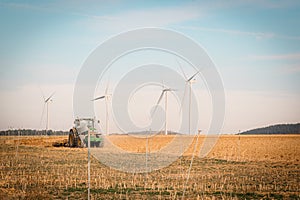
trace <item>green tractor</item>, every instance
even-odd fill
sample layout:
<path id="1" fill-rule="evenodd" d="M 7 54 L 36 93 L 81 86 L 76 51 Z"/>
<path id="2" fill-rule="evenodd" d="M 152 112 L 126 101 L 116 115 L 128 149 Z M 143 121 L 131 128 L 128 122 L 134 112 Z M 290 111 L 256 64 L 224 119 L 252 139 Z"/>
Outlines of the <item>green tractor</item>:
<path id="1" fill-rule="evenodd" d="M 101 134 L 97 134 L 93 132 L 92 132 L 90 136 L 90 147 L 102 147 L 103 145 L 103 137 L 102 139 Z M 86 147 L 88 147 L 88 136 L 85 136 L 84 141 Z"/>
<path id="2" fill-rule="evenodd" d="M 94 125 L 95 119 L 93 118 L 82 118 L 78 119 L 75 119 L 74 123 L 74 127 L 70 130 L 68 140 L 68 146 L 71 147 L 88 147 L 88 134 L 90 131 L 90 147 L 102 147 L 103 145 L 103 139 L 101 135 L 101 134 L 95 132 L 96 130 Z"/>

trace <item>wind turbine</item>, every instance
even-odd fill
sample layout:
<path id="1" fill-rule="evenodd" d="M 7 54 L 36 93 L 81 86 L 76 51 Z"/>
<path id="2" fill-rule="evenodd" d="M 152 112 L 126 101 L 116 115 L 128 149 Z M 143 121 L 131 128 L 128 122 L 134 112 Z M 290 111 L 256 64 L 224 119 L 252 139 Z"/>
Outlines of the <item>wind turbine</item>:
<path id="1" fill-rule="evenodd" d="M 102 99 L 106 100 L 105 101 L 106 107 L 106 135 L 109 135 L 109 121 L 108 106 L 109 101 L 111 98 L 111 94 L 108 93 L 108 83 L 105 91 L 105 94 L 102 96 L 97 97 L 93 99 L 92 100 L 92 101 L 96 101 Z"/>
<path id="2" fill-rule="evenodd" d="M 153 116 L 157 108 L 157 107 L 165 94 L 165 135 L 169 134 L 168 133 L 167 129 L 168 125 L 168 114 L 167 110 L 168 106 L 168 92 L 175 91 L 174 89 L 168 88 L 164 88 L 164 85 L 162 91 L 162 92 L 158 100 L 155 108 L 153 112 L 152 111 L 152 116 Z"/>
<path id="3" fill-rule="evenodd" d="M 49 127 L 49 118 L 50 120 L 49 115 L 49 103 L 52 102 L 52 98 L 55 93 L 54 91 L 47 99 L 46 99 L 42 91 L 41 90 L 44 102 L 44 105 L 42 113 L 41 120 L 42 120 L 44 113 L 45 106 L 47 106 L 47 114 L 46 129 L 46 134 L 47 134 Z"/>
<path id="4" fill-rule="evenodd" d="M 190 77 L 187 77 L 180 63 L 177 61 L 179 65 L 185 80 L 185 88 L 182 101 L 181 108 L 183 104 L 186 91 L 186 86 L 189 85 L 189 122 L 188 133 L 190 136 L 191 132 L 191 111 L 192 97 L 191 99 L 192 93 L 192 84 L 196 82 L 197 81 L 193 78 L 201 71 L 199 70 Z"/>

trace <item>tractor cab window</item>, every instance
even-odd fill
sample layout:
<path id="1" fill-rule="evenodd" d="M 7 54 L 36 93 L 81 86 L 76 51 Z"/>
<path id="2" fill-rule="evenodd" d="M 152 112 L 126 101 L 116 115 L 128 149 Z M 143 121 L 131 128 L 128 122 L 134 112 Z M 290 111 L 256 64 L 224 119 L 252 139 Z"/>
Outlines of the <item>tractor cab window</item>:
<path id="1" fill-rule="evenodd" d="M 94 128 L 93 127 L 93 122 L 91 121 L 87 121 L 87 127 L 90 129 Z"/>
<path id="2" fill-rule="evenodd" d="M 80 121 L 79 120 L 75 120 L 74 123 L 74 124 L 76 127 L 80 126 Z"/>

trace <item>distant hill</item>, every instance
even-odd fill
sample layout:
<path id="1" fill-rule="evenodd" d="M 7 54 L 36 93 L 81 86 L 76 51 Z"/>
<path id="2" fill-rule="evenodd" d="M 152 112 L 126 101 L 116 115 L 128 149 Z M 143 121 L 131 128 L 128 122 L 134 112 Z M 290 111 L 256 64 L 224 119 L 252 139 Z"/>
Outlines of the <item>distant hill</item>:
<path id="1" fill-rule="evenodd" d="M 259 128 L 254 129 L 242 132 L 239 134 L 300 134 L 300 123 L 296 123 L 298 124 L 282 124 L 272 125 L 267 127 Z"/>

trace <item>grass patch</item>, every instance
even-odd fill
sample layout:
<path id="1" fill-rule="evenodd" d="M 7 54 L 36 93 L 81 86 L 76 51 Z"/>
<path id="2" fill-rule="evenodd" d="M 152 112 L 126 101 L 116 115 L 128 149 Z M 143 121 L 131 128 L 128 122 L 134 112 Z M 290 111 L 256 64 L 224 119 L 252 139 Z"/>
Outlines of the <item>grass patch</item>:
<path id="1" fill-rule="evenodd" d="M 260 199 L 264 197 L 264 195 L 251 192 L 245 193 L 230 193 L 226 192 L 216 191 L 217 192 L 209 193 L 204 193 L 207 195 L 219 196 L 236 197 L 239 199 Z"/>
<path id="2" fill-rule="evenodd" d="M 271 198 L 278 199 L 283 199 L 283 195 L 279 194 L 277 194 L 271 193 L 270 196 Z"/>

